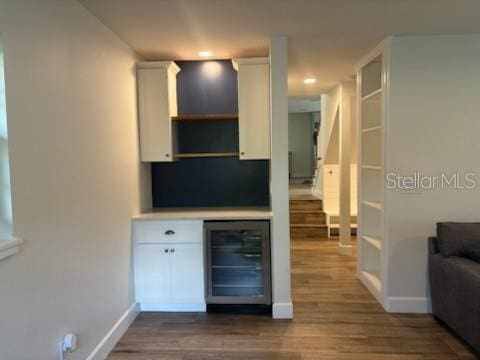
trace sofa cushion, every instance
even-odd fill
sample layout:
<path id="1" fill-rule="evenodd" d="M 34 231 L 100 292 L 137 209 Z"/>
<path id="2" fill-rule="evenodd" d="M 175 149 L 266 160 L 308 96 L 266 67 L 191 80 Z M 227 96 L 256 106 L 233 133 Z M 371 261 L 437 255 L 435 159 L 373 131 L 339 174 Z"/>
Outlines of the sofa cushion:
<path id="1" fill-rule="evenodd" d="M 480 223 L 465 223 L 445 222 L 437 223 L 437 233 L 439 250 L 442 255 L 447 256 L 454 256 L 467 257 L 477 262 L 480 262 Z"/>
<path id="2" fill-rule="evenodd" d="M 431 296 L 433 311 L 436 316 L 443 321 L 458 334 L 478 351 L 480 352 L 480 308 L 479 304 L 480 294 L 480 264 L 470 259 L 463 257 L 446 257 L 439 254 L 429 256 L 429 272 Z"/>

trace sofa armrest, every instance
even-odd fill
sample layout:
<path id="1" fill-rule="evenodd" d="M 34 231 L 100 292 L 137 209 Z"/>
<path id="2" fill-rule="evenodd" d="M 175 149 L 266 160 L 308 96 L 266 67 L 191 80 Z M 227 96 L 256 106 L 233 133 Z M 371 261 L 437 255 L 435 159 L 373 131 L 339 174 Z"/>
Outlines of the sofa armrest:
<path id="1" fill-rule="evenodd" d="M 429 237 L 428 240 L 428 250 L 430 255 L 434 255 L 439 253 L 439 250 L 438 241 L 437 237 Z"/>

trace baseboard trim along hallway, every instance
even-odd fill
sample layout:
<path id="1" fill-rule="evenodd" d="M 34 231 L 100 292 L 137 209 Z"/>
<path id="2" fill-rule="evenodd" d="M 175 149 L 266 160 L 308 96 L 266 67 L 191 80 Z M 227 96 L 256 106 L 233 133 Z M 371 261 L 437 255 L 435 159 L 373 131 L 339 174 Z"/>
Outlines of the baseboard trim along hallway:
<path id="1" fill-rule="evenodd" d="M 387 311 L 394 313 L 414 313 L 418 314 L 427 313 L 432 313 L 431 304 L 428 298 L 422 297 L 389 297 L 387 300 Z"/>
<path id="2" fill-rule="evenodd" d="M 353 250 L 352 249 L 352 245 L 345 245 L 340 242 L 338 244 L 338 250 L 340 255 L 352 255 Z"/>
<path id="3" fill-rule="evenodd" d="M 106 359 L 108 355 L 139 314 L 139 305 L 135 302 L 120 318 L 113 326 L 108 332 L 105 336 L 100 342 L 94 349 L 87 358 L 87 360 L 102 360 Z"/>

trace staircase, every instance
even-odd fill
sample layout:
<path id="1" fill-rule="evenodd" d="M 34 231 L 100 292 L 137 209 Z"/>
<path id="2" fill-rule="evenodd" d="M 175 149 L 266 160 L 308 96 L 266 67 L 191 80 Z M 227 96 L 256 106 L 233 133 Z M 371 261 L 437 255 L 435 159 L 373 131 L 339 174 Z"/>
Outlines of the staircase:
<path id="1" fill-rule="evenodd" d="M 326 223 L 326 216 L 322 209 L 322 201 L 318 199 L 300 199 L 296 200 L 290 200 L 290 234 L 292 240 L 318 240 L 321 238 L 327 238 L 328 234 L 328 231 Z"/>

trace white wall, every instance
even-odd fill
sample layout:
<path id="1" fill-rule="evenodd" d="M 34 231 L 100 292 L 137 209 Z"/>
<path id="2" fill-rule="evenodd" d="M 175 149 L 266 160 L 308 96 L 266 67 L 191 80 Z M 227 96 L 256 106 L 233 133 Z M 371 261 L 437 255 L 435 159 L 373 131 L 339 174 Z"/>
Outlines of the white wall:
<path id="1" fill-rule="evenodd" d="M 306 112 L 304 113 L 289 113 L 288 118 L 288 143 L 289 151 L 292 152 L 292 177 L 312 177 L 313 145 L 313 132 L 312 117 L 311 113 Z"/>
<path id="2" fill-rule="evenodd" d="M 323 182 L 324 178 L 323 171 L 323 166 L 327 153 L 326 153 L 333 129 L 334 129 L 335 119 L 340 102 L 341 90 L 340 84 L 325 94 L 321 94 L 321 110 L 320 117 L 321 115 L 320 129 L 318 139 L 318 143 L 317 156 L 323 159 L 318 164 L 318 168 L 314 186 L 314 193 L 322 198 L 323 198 Z"/>
<path id="3" fill-rule="evenodd" d="M 320 138 L 320 145 L 321 143 L 320 151 L 322 158 L 326 154 L 329 142 L 330 137 L 334 127 L 336 115 L 341 102 L 342 88 L 341 84 L 340 84 L 325 94 L 322 94 L 321 99 L 321 115 Z"/>
<path id="4" fill-rule="evenodd" d="M 290 243 L 289 218 L 288 164 L 288 45 L 287 37 L 281 36 L 275 36 L 270 39 L 271 89 L 272 150 L 271 155 L 271 200 L 273 216 L 271 229 L 272 275 L 273 318 L 293 318 L 293 306 L 291 298 Z"/>
<path id="5" fill-rule="evenodd" d="M 340 84 L 321 96 L 321 122 L 319 136 L 319 155 L 322 159 L 319 168 L 318 175 L 316 179 L 315 188 L 317 194 L 321 194 L 324 201 L 324 207 L 325 211 L 338 215 L 340 196 L 339 180 L 338 173 L 340 139 L 340 107 L 348 96 L 350 99 L 351 111 L 350 109 L 351 118 L 350 155 L 352 165 L 350 175 L 351 189 L 350 197 L 351 209 L 351 214 L 356 216 L 357 210 L 357 191 L 356 182 L 357 174 L 351 173 L 357 169 L 354 165 L 357 161 L 356 119 L 355 100 L 355 83 L 351 82 L 345 82 Z M 330 176 L 327 169 L 331 169 L 336 175 Z"/>
<path id="6" fill-rule="evenodd" d="M 325 153 L 322 157 L 322 164 L 338 164 L 340 160 L 339 157 L 340 135 L 339 131 L 340 127 L 340 111 L 337 111 L 335 115 L 333 126 L 330 133 L 330 137 L 325 141 L 328 141 L 328 145 L 326 149 L 324 149 Z M 320 129 L 323 131 L 326 129 Z M 322 133 L 319 135 L 323 135 Z"/>
<path id="7" fill-rule="evenodd" d="M 145 171 L 139 167 L 137 141 L 134 54 L 81 6 L 74 0 L 28 0 L 16 1 L 0 0 L 0 31 L 4 44 L 9 141 L 11 163 L 14 232 L 25 240 L 20 253 L 0 261 L 0 358 L 12 360 L 50 360 L 56 357 L 58 340 L 68 331 L 78 334 L 78 350 L 67 358 L 84 360 L 112 326 L 133 303 L 131 264 L 130 216 L 149 200 L 138 191 Z"/>
<path id="8" fill-rule="evenodd" d="M 389 98 L 389 115 L 386 126 L 387 172 L 395 172 L 410 176 L 414 170 L 426 175 L 457 172 L 462 173 L 473 171 L 479 184 L 474 190 L 457 190 L 450 188 L 426 191 L 415 194 L 387 189 L 385 200 L 389 269 L 388 289 L 390 298 L 400 297 L 406 299 L 425 299 L 428 294 L 427 259 L 427 237 L 435 234 L 435 223 L 439 221 L 480 221 L 478 207 L 480 203 L 480 181 L 479 164 L 480 144 L 478 140 L 480 129 L 478 102 L 480 91 L 480 35 L 461 35 L 457 36 L 436 36 L 396 37 L 392 38 Z"/>
<path id="9" fill-rule="evenodd" d="M 339 176 L 339 164 L 325 164 L 323 174 L 324 178 L 323 182 L 324 184 L 323 209 L 327 214 L 334 215 L 338 215 L 339 213 L 340 200 L 339 191 L 340 187 Z M 351 215 L 357 215 L 357 164 L 351 164 L 350 177 L 350 203 Z"/>

